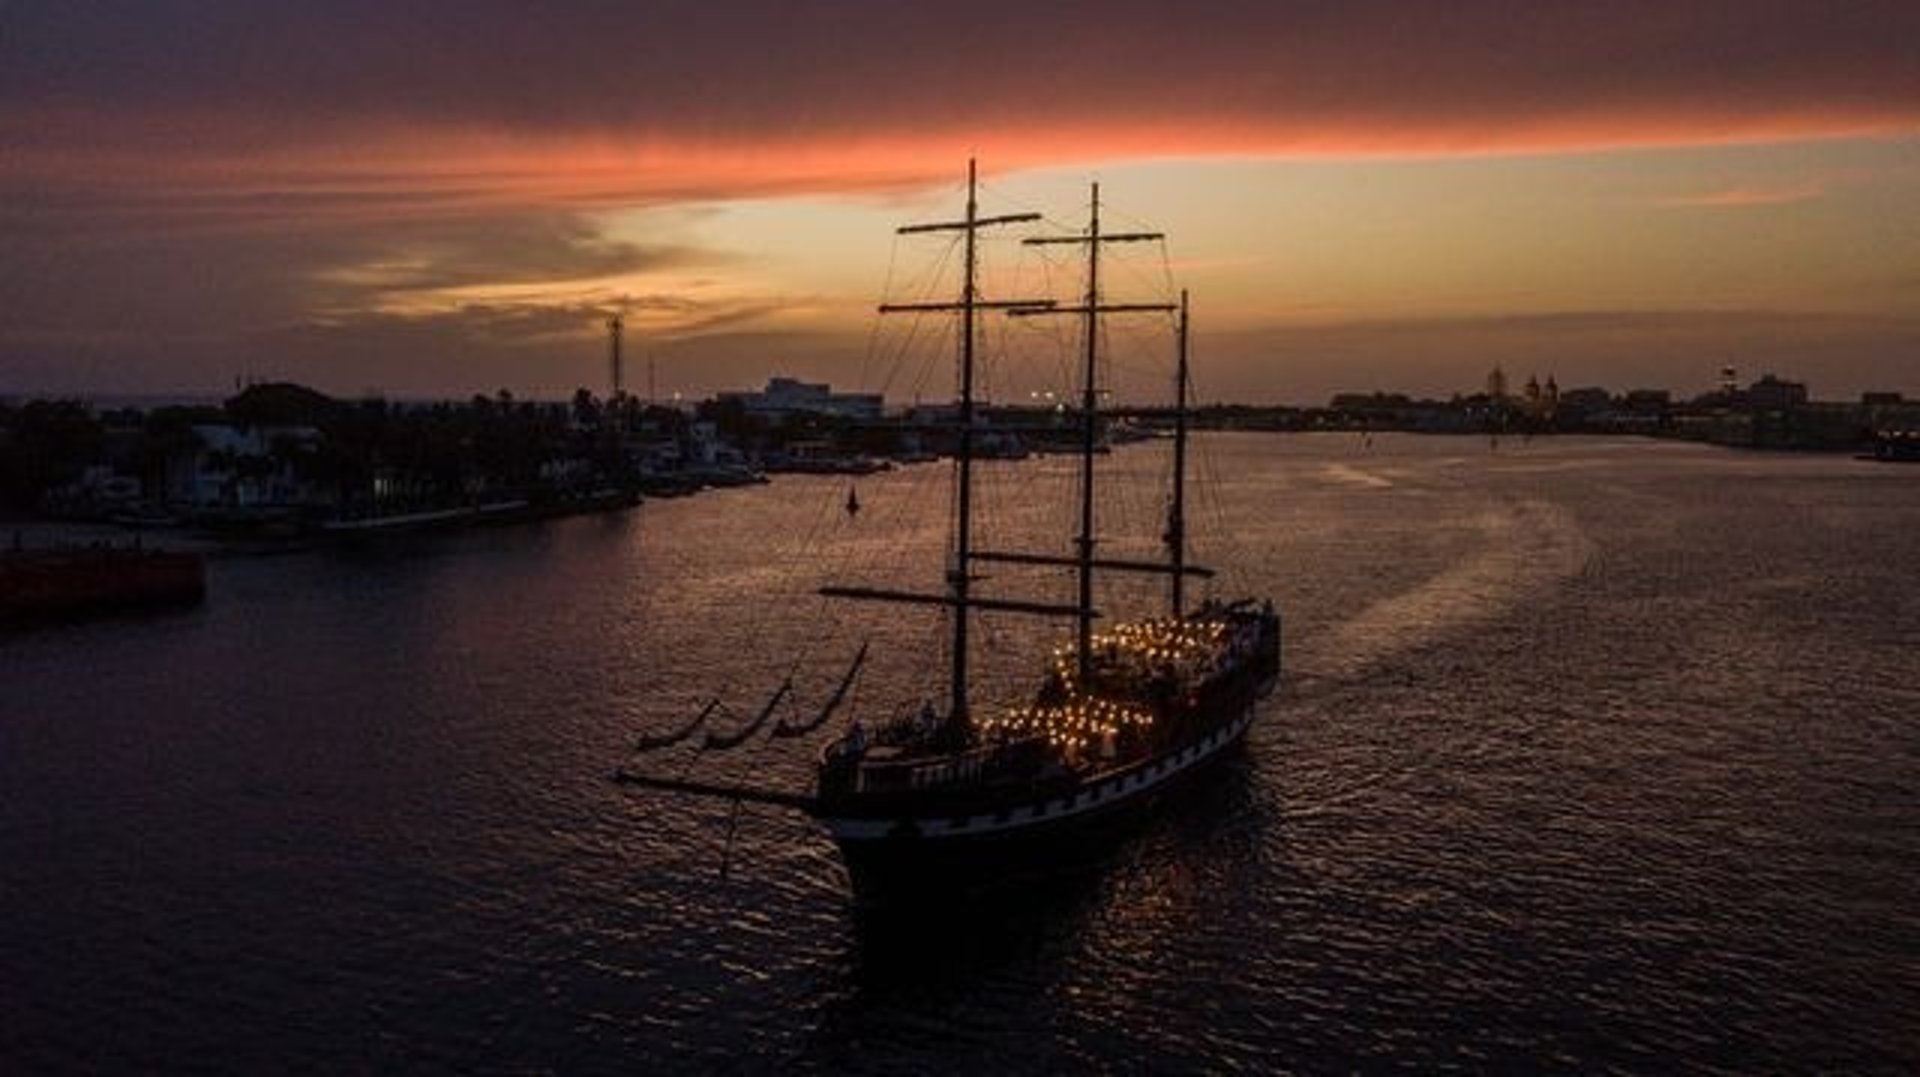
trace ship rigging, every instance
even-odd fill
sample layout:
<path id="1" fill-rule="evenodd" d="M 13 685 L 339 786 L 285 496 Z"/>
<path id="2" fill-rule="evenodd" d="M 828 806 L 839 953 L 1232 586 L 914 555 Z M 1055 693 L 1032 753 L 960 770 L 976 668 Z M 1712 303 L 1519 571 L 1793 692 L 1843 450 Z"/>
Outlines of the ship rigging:
<path id="1" fill-rule="evenodd" d="M 1041 221 L 1040 213 L 980 214 L 976 165 L 969 161 L 964 214 L 959 219 L 902 227 L 900 235 L 946 232 L 958 235 L 961 259 L 960 292 L 954 299 L 882 304 L 879 312 L 957 315 L 958 369 L 952 554 L 940 592 L 839 584 L 818 589 L 828 598 L 945 608 L 948 667 L 945 713 L 925 704 L 918 712 L 869 730 L 858 721 L 820 748 L 815 789 L 811 795 L 621 769 L 616 778 L 637 787 L 779 805 L 804 811 L 824 824 L 842 850 L 858 889 L 889 888 L 1038 855 L 1079 840 L 1095 825 L 1157 802 L 1159 793 L 1240 742 L 1279 677 L 1280 619 L 1268 600 L 1208 601 L 1189 609 L 1185 581 L 1214 575 L 1188 559 L 1186 505 L 1189 302 L 1114 302 L 1103 293 L 1102 252 L 1110 245 L 1162 241 L 1161 232 L 1104 230 L 1099 186 L 1093 185 L 1085 231 L 1023 239 L 1030 247 L 1070 247 L 1084 256 L 1084 286 L 1077 299 L 989 298 L 980 293 L 978 238 L 983 231 Z M 977 547 L 973 515 L 977 440 L 977 341 L 982 316 L 993 311 L 1015 319 L 1078 318 L 1081 332 L 1077 529 L 1070 553 Z M 1175 315 L 1176 364 L 1171 496 L 1161 537 L 1165 559 L 1101 555 L 1095 461 L 1100 448 L 1101 319 L 1132 314 Z M 978 712 L 970 690 L 973 619 L 980 611 L 1072 620 L 1072 641 L 1056 650 L 1028 704 Z M 1164 615 L 1096 628 L 1095 577 L 1104 573 L 1164 575 L 1168 581 Z M 1065 603 L 975 593 L 977 564 L 1070 567 L 1075 600 Z M 845 702 L 867 658 L 864 645 L 827 702 L 812 719 L 779 722 L 769 736 L 796 736 L 821 728 Z M 756 735 L 794 690 L 790 675 L 757 715 L 730 733 L 708 733 L 703 749 L 731 749 Z M 685 742 L 721 707 L 716 700 L 684 726 L 639 742 L 646 752 Z"/>

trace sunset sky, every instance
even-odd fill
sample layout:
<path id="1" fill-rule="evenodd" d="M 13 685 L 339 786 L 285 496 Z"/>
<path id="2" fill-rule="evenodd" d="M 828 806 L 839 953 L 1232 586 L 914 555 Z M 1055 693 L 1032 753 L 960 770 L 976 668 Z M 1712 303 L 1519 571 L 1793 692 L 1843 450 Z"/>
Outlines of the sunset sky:
<path id="1" fill-rule="evenodd" d="M 1311 403 L 1338 389 L 1470 390 L 1493 363 L 1574 384 L 1707 389 L 1722 364 L 1807 379 L 1818 397 L 1920 387 L 1920 3 L 1907 2 L 1291 3 L 917 4 L 871 0 L 444 4 L 131 0 L 0 0 L 0 392 L 178 393 L 219 391 L 239 376 L 299 380 L 333 392 L 445 397 L 498 388 L 553 396 L 605 381 L 600 320 L 615 303 L 630 310 L 629 352 L 655 358 L 662 392 L 748 387 L 780 372 L 872 385 L 870 313 L 897 262 L 893 226 L 955 211 L 967 156 L 981 158 L 989 210 L 1035 209 L 1077 227 L 1092 178 L 1123 219 L 1166 229 L 1174 278 L 1194 291 L 1204 396 Z"/>

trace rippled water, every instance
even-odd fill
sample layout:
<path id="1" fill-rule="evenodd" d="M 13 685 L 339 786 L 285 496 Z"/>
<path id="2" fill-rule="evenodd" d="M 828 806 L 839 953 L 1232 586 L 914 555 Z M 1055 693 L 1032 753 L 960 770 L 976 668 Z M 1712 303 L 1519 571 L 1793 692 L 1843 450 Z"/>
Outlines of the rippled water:
<path id="1" fill-rule="evenodd" d="M 463 1070 L 1252 1068 L 1914 1069 L 1920 1050 L 1920 469 L 1649 442 L 1563 439 L 1500 447 L 1465 439 L 1219 436 L 1202 440 L 1215 494 L 1199 507 L 1223 593 L 1271 593 L 1287 613 L 1289 686 L 1269 704 L 1245 754 L 1092 871 L 1020 886 L 984 904 L 855 918 L 832 846 L 802 818 L 749 808 L 724 871 L 727 807 L 627 792 L 604 779 L 640 732 L 672 726 L 717 690 L 743 720 L 792 668 L 804 702 L 821 700 L 861 639 L 877 641 L 855 705 L 869 715 L 939 688 L 938 626 L 917 611 L 825 608 L 809 591 L 824 578 L 935 585 L 947 495 L 932 465 L 861 481 L 861 516 L 843 515 L 844 481 L 801 477 L 603 516 L 347 552 L 217 562 L 206 608 L 181 615 L 54 629 L 0 639 L 0 1060 L 6 1069 Z M 984 512 L 991 542 L 1033 546 L 1068 487 L 1064 460 L 1001 464 Z M 1053 626 L 996 618 L 984 631 L 982 697 L 1017 696 Z M 807 751 L 757 745 L 702 765 L 708 774 L 803 786 Z M 1141 445 L 1102 464 L 1134 477 L 1115 522 L 1151 521 L 1164 445 Z M 1064 583 L 1051 569 L 989 580 L 989 587 L 1043 593 Z M 1158 584 L 1134 582 L 1101 602 L 1148 601 Z"/>

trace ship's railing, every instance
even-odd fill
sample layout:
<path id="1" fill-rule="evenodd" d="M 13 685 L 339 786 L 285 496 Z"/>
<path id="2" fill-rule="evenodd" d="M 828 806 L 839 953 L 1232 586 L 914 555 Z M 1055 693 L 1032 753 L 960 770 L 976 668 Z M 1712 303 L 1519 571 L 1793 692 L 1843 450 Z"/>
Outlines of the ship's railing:
<path id="1" fill-rule="evenodd" d="M 986 768 L 987 760 L 978 753 L 969 753 L 965 756 L 945 758 L 937 762 L 894 763 L 868 760 L 861 763 L 856 774 L 856 790 L 862 792 L 914 790 L 976 782 Z"/>
<path id="2" fill-rule="evenodd" d="M 870 749 L 853 768 L 853 789 L 859 793 L 904 792 L 977 784 L 1033 756 L 1039 741 L 1034 738 L 1003 744 L 988 745 L 961 753 L 913 758 L 890 758 L 881 754 L 885 749 Z"/>

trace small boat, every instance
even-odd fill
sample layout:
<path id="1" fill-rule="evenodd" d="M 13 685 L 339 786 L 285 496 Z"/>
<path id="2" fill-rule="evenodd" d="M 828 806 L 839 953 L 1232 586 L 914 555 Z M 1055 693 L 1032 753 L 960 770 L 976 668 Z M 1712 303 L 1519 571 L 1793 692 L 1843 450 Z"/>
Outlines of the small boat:
<path id="1" fill-rule="evenodd" d="M 1870 458 L 1882 462 L 1920 462 L 1920 428 L 1910 429 L 1890 429 L 1876 431 L 1873 451 Z"/>
<path id="2" fill-rule="evenodd" d="M 138 503 L 108 515 L 109 522 L 130 530 L 161 530 L 179 528 L 183 522 L 179 516 L 151 503 Z"/>

